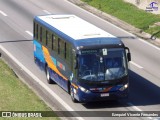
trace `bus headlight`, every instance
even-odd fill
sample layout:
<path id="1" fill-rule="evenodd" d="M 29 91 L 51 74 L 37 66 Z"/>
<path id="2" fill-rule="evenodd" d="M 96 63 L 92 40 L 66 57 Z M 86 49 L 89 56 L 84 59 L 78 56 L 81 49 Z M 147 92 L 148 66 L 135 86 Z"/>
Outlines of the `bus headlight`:
<path id="1" fill-rule="evenodd" d="M 87 93 L 91 92 L 83 87 L 79 86 L 80 90 L 86 93 Z"/>
<path id="2" fill-rule="evenodd" d="M 128 83 L 126 84 L 119 89 L 121 91 L 123 91 L 128 88 Z"/>

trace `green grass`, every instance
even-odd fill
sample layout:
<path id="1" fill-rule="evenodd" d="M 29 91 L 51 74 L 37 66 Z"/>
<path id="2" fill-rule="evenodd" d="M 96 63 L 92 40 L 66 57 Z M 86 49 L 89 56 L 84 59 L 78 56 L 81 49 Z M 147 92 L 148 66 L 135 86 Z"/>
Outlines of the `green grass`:
<path id="1" fill-rule="evenodd" d="M 44 102 L 37 97 L 30 89 L 17 78 L 12 70 L 0 59 L 0 111 L 53 111 L 48 107 L 47 106 Z M 55 116 L 54 118 L 28 118 L 30 120 L 34 119 L 49 120 L 58 120 L 59 118 Z M 16 119 L 25 120 L 23 119 L 27 120 L 27 118 L 16 118 L 12 118 L 12 120 L 18 120 Z M 3 119 L 7 119 L 8 118 L 4 118 Z M 2 118 L 0 118 L 0 120 L 2 119 Z"/>
<path id="2" fill-rule="evenodd" d="M 152 26 L 154 23 L 159 22 L 160 22 L 160 15 L 156 15 L 151 13 L 149 13 L 143 10 L 138 9 L 137 7 L 129 3 L 127 3 L 122 0 L 81 0 L 96 8 L 100 9 L 102 11 L 112 15 L 132 25 L 142 30 L 151 34 L 156 32 L 157 30 L 157 28 L 151 28 L 148 26 Z M 158 36 L 160 36 L 159 34 Z"/>

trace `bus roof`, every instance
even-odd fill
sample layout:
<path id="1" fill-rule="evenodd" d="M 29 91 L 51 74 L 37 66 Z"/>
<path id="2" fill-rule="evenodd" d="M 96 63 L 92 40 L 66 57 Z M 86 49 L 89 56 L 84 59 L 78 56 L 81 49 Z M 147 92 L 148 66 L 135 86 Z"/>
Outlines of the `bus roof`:
<path id="1" fill-rule="evenodd" d="M 40 22 L 42 24 L 46 26 L 50 29 L 57 33 L 57 34 L 61 35 L 61 37 L 68 40 L 78 44 L 85 45 L 88 43 L 88 46 L 90 43 L 99 44 L 122 44 L 121 40 L 120 40 L 114 36 L 103 30 L 86 21 L 74 15 L 47 15 L 43 16 L 36 16 L 35 19 L 36 20 Z"/>

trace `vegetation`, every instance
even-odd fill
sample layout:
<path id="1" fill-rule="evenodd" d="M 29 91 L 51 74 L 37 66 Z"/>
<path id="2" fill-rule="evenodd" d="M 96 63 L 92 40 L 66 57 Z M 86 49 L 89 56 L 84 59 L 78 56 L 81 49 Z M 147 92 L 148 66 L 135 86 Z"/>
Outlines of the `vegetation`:
<path id="1" fill-rule="evenodd" d="M 155 25 L 155 26 L 154 25 L 155 23 L 160 22 L 160 15 L 156 15 L 139 9 L 135 6 L 129 3 L 125 2 L 122 0 L 81 0 L 83 1 L 90 5 L 99 9 L 102 11 L 112 15 L 134 26 L 142 30 L 143 31 L 147 32 L 151 34 L 158 33 L 156 32 L 160 31 L 160 25 L 159 27 Z M 156 36 L 160 37 L 160 33 Z M 152 26 L 153 26 L 155 27 L 149 27 Z"/>
<path id="2" fill-rule="evenodd" d="M 45 105 L 45 103 L 41 100 L 24 84 L 19 80 L 11 69 L 0 59 L 0 111 L 51 111 L 51 109 Z M 54 119 L 58 120 L 55 115 L 55 118 L 37 118 L 39 120 L 54 120 Z M 27 120 L 27 118 L 12 118 L 12 120 Z M 36 118 L 28 118 L 29 120 L 36 119 Z M 0 118 L 1 119 L 8 119 L 6 118 Z"/>

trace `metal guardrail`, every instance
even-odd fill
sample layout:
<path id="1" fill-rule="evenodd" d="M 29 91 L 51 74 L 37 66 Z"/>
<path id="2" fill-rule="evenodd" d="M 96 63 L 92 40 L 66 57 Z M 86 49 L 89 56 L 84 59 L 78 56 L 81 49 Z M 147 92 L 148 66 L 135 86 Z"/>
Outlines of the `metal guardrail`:
<path id="1" fill-rule="evenodd" d="M 156 39 L 156 35 L 160 33 L 160 31 L 157 32 L 151 35 L 150 39 L 155 40 Z"/>

